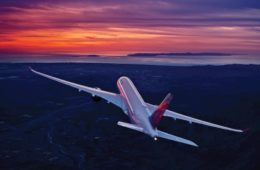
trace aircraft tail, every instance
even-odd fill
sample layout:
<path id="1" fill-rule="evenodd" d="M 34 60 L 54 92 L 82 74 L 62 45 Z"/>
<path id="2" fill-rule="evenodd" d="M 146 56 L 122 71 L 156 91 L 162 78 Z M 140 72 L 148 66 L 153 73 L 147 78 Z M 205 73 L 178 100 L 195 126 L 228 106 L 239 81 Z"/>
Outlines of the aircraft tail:
<path id="1" fill-rule="evenodd" d="M 164 113 L 168 107 L 172 99 L 173 98 L 171 93 L 168 93 L 164 100 L 163 100 L 153 113 L 150 117 L 150 120 L 153 127 L 156 128 L 161 120 L 163 116 Z"/>

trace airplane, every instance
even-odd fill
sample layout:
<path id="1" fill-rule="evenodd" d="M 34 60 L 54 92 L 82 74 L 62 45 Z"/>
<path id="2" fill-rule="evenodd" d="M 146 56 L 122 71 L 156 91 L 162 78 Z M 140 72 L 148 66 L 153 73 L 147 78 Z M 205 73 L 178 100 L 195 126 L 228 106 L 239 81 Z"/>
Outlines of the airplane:
<path id="1" fill-rule="evenodd" d="M 120 93 L 114 93 L 102 90 L 96 87 L 90 87 L 78 84 L 55 77 L 42 73 L 30 68 L 31 71 L 36 74 L 55 81 L 72 87 L 78 89 L 79 92 L 83 91 L 92 94 L 92 99 L 96 102 L 101 101 L 99 100 L 104 99 L 109 103 L 111 103 L 118 107 L 122 109 L 125 114 L 131 119 L 131 123 L 124 122 L 120 121 L 117 122 L 117 125 L 133 130 L 143 133 L 151 137 L 156 141 L 158 137 L 185 144 L 193 146 L 198 147 L 198 145 L 192 141 L 158 130 L 157 128 L 162 117 L 169 117 L 174 119 L 178 119 L 186 121 L 190 123 L 195 123 L 203 125 L 221 129 L 240 133 L 246 131 L 244 130 L 236 129 L 224 126 L 194 118 L 172 111 L 167 109 L 173 97 L 171 93 L 168 93 L 164 100 L 157 106 L 144 101 L 137 89 L 129 78 L 124 76 L 120 77 L 117 81 L 117 86 Z"/>

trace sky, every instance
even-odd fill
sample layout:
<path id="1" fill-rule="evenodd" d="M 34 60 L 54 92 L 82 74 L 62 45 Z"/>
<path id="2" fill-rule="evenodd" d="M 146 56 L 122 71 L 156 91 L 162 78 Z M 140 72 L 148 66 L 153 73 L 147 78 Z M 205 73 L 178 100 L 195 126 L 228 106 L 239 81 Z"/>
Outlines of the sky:
<path id="1" fill-rule="evenodd" d="M 7 1 L 0 1 L 0 54 L 98 54 L 117 55 L 140 52 L 217 52 L 243 54 L 260 54 L 260 0 L 127 0 L 60 0 L 9 0 Z"/>

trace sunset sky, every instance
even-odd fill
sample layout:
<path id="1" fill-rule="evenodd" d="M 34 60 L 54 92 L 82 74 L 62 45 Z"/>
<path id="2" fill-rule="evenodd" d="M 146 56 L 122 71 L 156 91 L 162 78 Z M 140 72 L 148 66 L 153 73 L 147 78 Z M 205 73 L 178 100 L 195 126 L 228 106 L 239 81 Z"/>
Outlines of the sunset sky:
<path id="1" fill-rule="evenodd" d="M 76 54 L 99 54 L 118 55 L 139 52 L 210 52 L 208 51 L 229 53 L 256 54 L 260 54 L 260 0 L 254 0 L 163 0 L 128 0 L 95 0 L 91 1 L 77 0 L 7 0 L 5 1 L 0 1 L 0 54 L 55 54 L 59 53 Z"/>

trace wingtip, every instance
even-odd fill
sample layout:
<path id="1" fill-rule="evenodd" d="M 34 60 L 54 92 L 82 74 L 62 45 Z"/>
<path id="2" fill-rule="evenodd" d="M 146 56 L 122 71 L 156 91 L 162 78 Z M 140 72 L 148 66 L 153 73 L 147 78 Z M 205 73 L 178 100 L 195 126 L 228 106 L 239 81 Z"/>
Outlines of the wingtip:
<path id="1" fill-rule="evenodd" d="M 233 130 L 236 132 L 241 133 L 245 133 L 249 131 L 251 129 L 249 128 L 245 128 L 247 129 L 239 130 Z"/>
<path id="2" fill-rule="evenodd" d="M 247 128 L 241 131 L 244 133 L 245 133 L 251 130 L 249 129 L 251 128 Z"/>
<path id="3" fill-rule="evenodd" d="M 195 143 L 195 142 L 188 140 L 184 143 L 195 147 L 199 147 L 200 146 Z"/>
<path id="4" fill-rule="evenodd" d="M 36 72 L 33 68 L 29 66 L 28 69 L 29 67 L 30 71 L 34 72 L 35 73 Z"/>
<path id="5" fill-rule="evenodd" d="M 195 147 L 199 147 L 200 146 L 193 142 L 190 144 Z"/>

